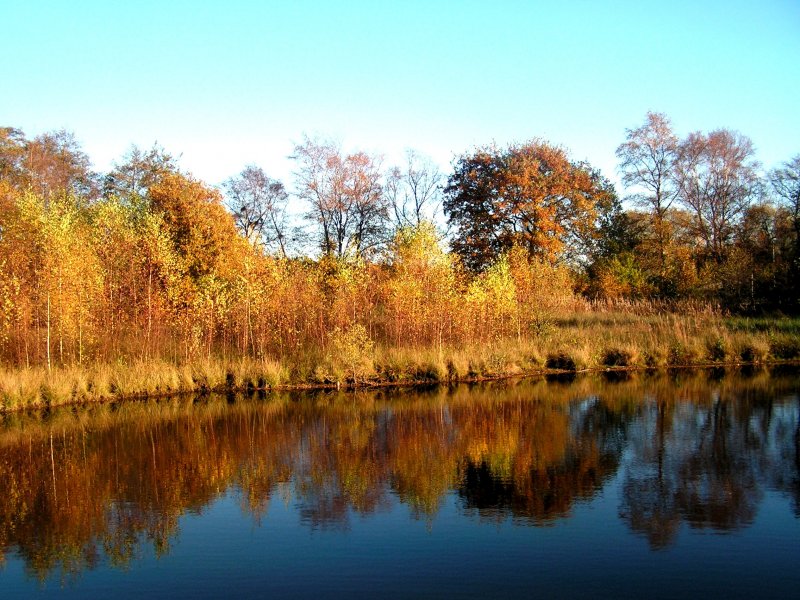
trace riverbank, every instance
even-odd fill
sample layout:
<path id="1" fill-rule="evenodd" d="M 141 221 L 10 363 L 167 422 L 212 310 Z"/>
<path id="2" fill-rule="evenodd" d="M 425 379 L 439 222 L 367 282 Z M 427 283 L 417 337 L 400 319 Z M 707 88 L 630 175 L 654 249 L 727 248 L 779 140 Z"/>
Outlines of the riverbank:
<path id="1" fill-rule="evenodd" d="M 668 314 L 640 315 L 617 313 L 592 313 L 544 322 L 535 334 L 524 339 L 502 339 L 480 346 L 413 348 L 376 347 L 363 330 L 343 337 L 326 350 L 308 351 L 281 358 L 207 357 L 190 361 L 120 359 L 113 363 L 94 363 L 56 367 L 0 368 L 0 412 L 69 404 L 202 392 L 388 386 L 465 382 L 519 376 L 582 371 L 649 369 L 688 367 L 715 367 L 800 361 L 800 328 L 796 319 L 729 319 Z"/>

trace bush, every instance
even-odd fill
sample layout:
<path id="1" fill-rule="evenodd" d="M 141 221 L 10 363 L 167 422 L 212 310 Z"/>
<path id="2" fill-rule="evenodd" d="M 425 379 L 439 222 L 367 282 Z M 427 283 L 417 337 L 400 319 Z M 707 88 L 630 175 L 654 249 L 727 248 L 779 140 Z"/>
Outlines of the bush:
<path id="1" fill-rule="evenodd" d="M 416 381 L 439 381 L 441 378 L 441 374 L 438 366 L 430 362 L 419 364 L 414 367 L 412 373 L 413 379 Z"/>
<path id="2" fill-rule="evenodd" d="M 707 344 L 708 356 L 709 360 L 716 362 L 720 362 L 725 360 L 727 353 L 724 341 L 721 337 Z"/>
<path id="3" fill-rule="evenodd" d="M 567 371 L 577 371 L 576 361 L 571 357 L 564 353 L 560 353 L 558 354 L 548 356 L 545 366 L 550 369 L 555 369 Z"/>
<path id="4" fill-rule="evenodd" d="M 335 329 L 331 337 L 331 355 L 330 360 L 333 366 L 344 370 L 345 376 L 350 378 L 353 383 L 357 383 L 360 376 L 362 378 L 374 370 L 372 358 L 374 344 L 365 328 L 359 324 L 354 324 L 345 330 Z"/>
<path id="5" fill-rule="evenodd" d="M 740 357 L 743 362 L 762 362 L 766 358 L 768 349 L 760 344 L 756 343 L 750 343 L 743 345 L 740 353 Z"/>
<path id="6" fill-rule="evenodd" d="M 663 364 L 663 356 L 659 351 L 656 350 L 652 351 L 645 351 L 643 354 L 643 361 L 644 365 L 648 368 L 657 368 Z"/>
<path id="7" fill-rule="evenodd" d="M 630 366 L 632 357 L 630 352 L 619 349 L 607 349 L 604 353 L 601 359 L 601 364 L 610 367 L 623 367 Z"/>
<path id="8" fill-rule="evenodd" d="M 675 342 L 669 349 L 667 357 L 667 364 L 670 366 L 684 366 L 692 364 L 694 360 L 694 354 L 691 349 L 679 342 Z"/>
<path id="9" fill-rule="evenodd" d="M 543 314 L 538 313 L 533 315 L 529 324 L 529 328 L 531 335 L 535 338 L 544 340 L 550 338 L 554 333 L 556 328 L 552 319 Z"/>
<path id="10" fill-rule="evenodd" d="M 770 353 L 774 358 L 788 360 L 800 357 L 800 338 L 784 335 L 772 339 L 770 343 Z"/>

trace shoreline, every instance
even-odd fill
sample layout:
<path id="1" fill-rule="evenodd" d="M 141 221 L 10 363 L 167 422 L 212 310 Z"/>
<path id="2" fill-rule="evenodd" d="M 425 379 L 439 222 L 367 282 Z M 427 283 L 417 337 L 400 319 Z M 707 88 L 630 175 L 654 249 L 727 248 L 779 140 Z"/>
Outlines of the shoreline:
<path id="1" fill-rule="evenodd" d="M 800 367 L 800 359 L 771 359 L 758 361 L 701 362 L 677 365 L 656 365 L 602 366 L 577 369 L 541 368 L 497 374 L 447 378 L 407 379 L 395 381 L 374 379 L 354 382 L 292 383 L 260 386 L 252 385 L 199 385 L 193 388 L 159 391 L 148 391 L 114 394 L 104 394 L 92 397 L 86 396 L 74 396 L 56 401 L 49 400 L 15 406 L 0 406 L 0 416 L 53 408 L 75 407 L 172 398 L 191 395 L 203 397 L 212 394 L 240 394 L 315 391 L 352 391 L 388 388 L 414 388 L 468 384 L 531 378 L 565 377 L 594 374 L 629 373 L 647 373 L 681 371 L 755 367 L 776 367 L 781 366 Z"/>

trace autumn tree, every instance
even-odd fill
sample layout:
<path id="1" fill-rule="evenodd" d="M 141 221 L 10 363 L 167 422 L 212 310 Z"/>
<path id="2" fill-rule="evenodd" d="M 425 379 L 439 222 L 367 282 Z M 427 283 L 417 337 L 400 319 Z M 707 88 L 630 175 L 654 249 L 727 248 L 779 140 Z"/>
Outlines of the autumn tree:
<path id="1" fill-rule="evenodd" d="M 0 180 L 14 187 L 21 187 L 23 172 L 23 166 L 22 164 L 26 149 L 26 140 L 23 132 L 17 128 L 9 127 L 0 127 Z"/>
<path id="2" fill-rule="evenodd" d="M 150 189 L 148 195 L 153 210 L 162 214 L 177 250 L 187 260 L 189 273 L 193 276 L 199 277 L 220 268 L 237 237 L 232 218 L 224 208 L 220 193 L 198 181 L 179 174 L 169 174 Z"/>
<path id="3" fill-rule="evenodd" d="M 750 139 L 738 133 L 721 128 L 706 135 L 699 132 L 692 133 L 680 143 L 675 164 L 676 177 L 679 187 L 679 200 L 693 215 L 695 233 L 702 242 L 701 255 L 718 263 L 723 261 L 739 220 L 758 192 L 759 180 L 757 173 L 758 164 L 754 158 L 754 148 Z"/>
<path id="4" fill-rule="evenodd" d="M 456 266 L 452 256 L 444 251 L 441 240 L 433 224 L 422 220 L 419 224 L 400 227 L 389 245 L 390 274 L 385 284 L 384 300 L 386 313 L 390 320 L 387 327 L 391 339 L 399 346 L 405 343 L 411 345 L 436 344 L 441 347 L 450 319 L 456 287 Z"/>
<path id="5" fill-rule="evenodd" d="M 287 212 L 288 195 L 282 183 L 269 177 L 260 167 L 249 165 L 240 174 L 227 180 L 224 185 L 227 197 L 226 203 L 233 215 L 237 228 L 254 247 L 263 248 L 269 252 L 277 252 L 283 257 L 287 257 L 288 232 L 289 228 Z"/>
<path id="6" fill-rule="evenodd" d="M 772 171 L 769 178 L 774 195 L 778 202 L 788 214 L 791 225 L 792 248 L 788 272 L 788 278 L 791 282 L 791 288 L 794 302 L 800 301 L 800 153 L 779 168 Z"/>
<path id="7" fill-rule="evenodd" d="M 771 172 L 769 177 L 772 188 L 778 201 L 789 209 L 791 213 L 793 221 L 798 232 L 800 232 L 800 153 L 790 160 L 784 163 L 781 168 L 776 169 Z"/>
<path id="8" fill-rule="evenodd" d="M 136 348 L 146 357 L 152 353 L 157 330 L 168 329 L 169 323 L 163 311 L 166 300 L 162 282 L 175 281 L 178 260 L 161 215 L 152 211 L 148 202 L 135 196 L 128 200 L 115 195 L 100 200 L 92 205 L 87 216 L 92 226 L 92 246 L 104 277 L 102 300 L 96 302 L 93 312 L 102 323 L 106 335 L 100 340 L 98 351 L 106 359 Z"/>
<path id="9" fill-rule="evenodd" d="M 178 173 L 177 159 L 155 143 L 152 148 L 145 151 L 134 145 L 129 149 L 120 162 L 114 163 L 112 170 L 105 176 L 103 184 L 103 192 L 106 197 L 114 195 L 124 198 L 130 198 L 136 196 L 145 196 L 149 188 L 169 174 Z"/>
<path id="10" fill-rule="evenodd" d="M 169 174 L 148 190 L 148 197 L 152 209 L 161 217 L 174 249 L 175 264 L 170 270 L 171 276 L 165 280 L 165 286 L 185 334 L 185 350 L 190 355 L 197 350 L 202 336 L 207 353 L 211 352 L 215 330 L 230 307 L 231 282 L 236 278 L 240 262 L 242 240 L 237 234 L 232 218 L 223 206 L 221 194 L 198 181 L 179 174 Z"/>
<path id="11" fill-rule="evenodd" d="M 667 279 L 668 261 L 668 247 L 672 238 L 672 226 L 668 219 L 669 211 L 680 192 L 676 178 L 675 165 L 678 155 L 678 139 L 666 114 L 648 112 L 644 124 L 637 128 L 627 130 L 626 141 L 617 148 L 616 154 L 620 162 L 620 169 L 624 185 L 634 192 L 628 197 L 650 213 L 652 218 L 652 233 L 644 237 L 643 241 L 652 240 L 658 264 L 658 286 L 664 291 Z"/>
<path id="12" fill-rule="evenodd" d="M 75 198 L 94 199 L 97 194 L 96 174 L 91 171 L 91 163 L 73 134 L 64 130 L 41 134 L 25 144 L 25 153 L 22 163 L 28 186 L 37 195 L 43 198 L 48 198 L 56 194 L 73 193 Z"/>
<path id="13" fill-rule="evenodd" d="M 46 200 L 28 191 L 16 197 L 11 211 L 12 219 L 4 225 L 0 239 L 0 287 L 7 288 L 0 301 L 6 304 L 18 333 L 24 335 L 32 331 L 32 339 L 21 340 L 24 346 L 16 355 L 24 356 L 26 365 L 32 357 L 39 359 L 50 368 L 55 364 L 84 361 L 93 316 L 89 313 L 95 304 L 102 277 L 94 252 L 89 224 L 78 200 L 67 194 Z"/>
<path id="14" fill-rule="evenodd" d="M 747 208 L 736 233 L 736 242 L 733 250 L 734 260 L 728 260 L 741 268 L 736 269 L 728 268 L 729 274 L 721 291 L 723 297 L 732 297 L 738 306 L 752 311 L 761 308 L 786 310 L 796 308 L 797 296 L 792 270 L 793 244 L 792 235 L 793 231 L 790 214 L 785 207 L 766 202 L 760 202 Z"/>
<path id="15" fill-rule="evenodd" d="M 413 150 L 409 150 L 406 154 L 406 163 L 403 167 L 396 166 L 389 170 L 386 185 L 386 193 L 393 210 L 393 219 L 397 227 L 416 226 L 425 221 L 433 222 L 441 206 L 441 186 L 443 177 L 438 168 L 429 158 L 420 155 Z"/>
<path id="16" fill-rule="evenodd" d="M 459 158 L 445 188 L 444 209 L 450 224 L 455 230 L 452 246 L 468 268 L 478 271 L 487 267 L 495 258 L 515 245 L 523 246 L 530 254 L 551 261 L 574 257 L 594 234 L 599 205 L 605 201 L 610 191 L 608 184 L 586 165 L 571 162 L 564 150 L 541 140 L 535 140 L 526 144 L 510 146 L 506 149 L 482 148 Z"/>
<path id="17" fill-rule="evenodd" d="M 72 194 L 75 199 L 92 200 L 97 196 L 97 175 L 92 171 L 89 158 L 83 151 L 73 133 L 62 130 L 44 133 L 32 139 L 27 139 L 21 130 L 4 126 L 0 131 L 0 179 L 19 192 L 30 191 L 46 201 L 55 195 Z"/>
<path id="18" fill-rule="evenodd" d="M 292 158 L 297 162 L 296 187 L 298 196 L 309 204 L 308 218 L 318 229 L 316 233 L 322 253 L 340 258 L 364 256 L 385 242 L 389 209 L 381 185 L 380 160 L 363 152 L 344 155 L 337 144 L 330 142 L 319 142 L 306 138 L 304 142 L 296 147 Z"/>
<path id="19" fill-rule="evenodd" d="M 31 293 L 37 278 L 32 266 L 31 251 L 35 246 L 31 241 L 35 239 L 35 227 L 26 226 L 32 220 L 26 219 L 20 205 L 20 196 L 14 193 L 7 180 L 0 179 L 0 315 L 0 349 L 5 358 L 13 357 L 17 361 L 30 366 L 33 350 L 29 346 L 29 329 L 33 307 Z"/>
<path id="20" fill-rule="evenodd" d="M 472 335 L 481 343 L 489 343 L 496 342 L 512 333 L 516 326 L 517 300 L 517 291 L 507 255 L 505 252 L 475 277 L 469 284 L 464 297 L 464 305 L 469 314 Z"/>

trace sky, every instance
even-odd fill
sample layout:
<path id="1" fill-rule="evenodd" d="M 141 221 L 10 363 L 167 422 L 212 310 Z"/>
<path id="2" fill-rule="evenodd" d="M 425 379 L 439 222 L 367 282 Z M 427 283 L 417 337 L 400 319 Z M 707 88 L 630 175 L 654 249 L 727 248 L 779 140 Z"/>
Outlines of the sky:
<path id="1" fill-rule="evenodd" d="M 667 113 L 679 135 L 725 127 L 750 136 L 766 169 L 800 154 L 800 0 L 702 1 L 399 1 L 285 2 L 72 1 L 0 0 L 0 126 L 20 127 L 29 137 L 60 128 L 73 131 L 98 171 L 107 170 L 134 144 L 147 149 L 156 142 L 180 158 L 180 166 L 207 182 L 216 185 L 253 163 L 291 186 L 293 165 L 289 157 L 304 135 L 336 139 L 347 149 L 383 155 L 385 165 L 401 163 L 406 148 L 428 155 L 447 173 L 455 156 L 491 142 L 500 145 L 540 138 L 567 148 L 575 160 L 586 160 L 618 183 L 615 149 L 624 139 L 626 129 L 640 126 L 648 110 Z"/>

